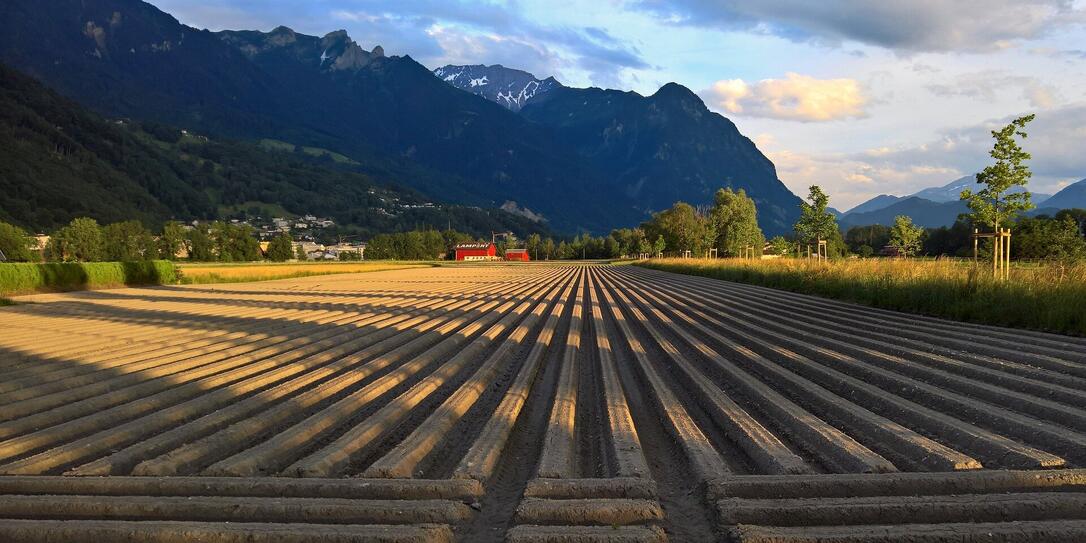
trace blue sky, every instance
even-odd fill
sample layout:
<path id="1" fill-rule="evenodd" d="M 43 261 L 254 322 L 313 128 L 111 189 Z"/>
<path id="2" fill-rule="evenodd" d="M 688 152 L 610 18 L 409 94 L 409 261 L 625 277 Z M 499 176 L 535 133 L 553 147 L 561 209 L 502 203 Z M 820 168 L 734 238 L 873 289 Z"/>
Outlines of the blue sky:
<path id="1" fill-rule="evenodd" d="M 567 85 L 615 88 L 649 94 L 671 80 L 695 90 L 712 109 L 732 119 L 776 163 L 780 178 L 799 195 L 812 183 L 826 187 L 835 206 L 844 210 L 882 192 L 902 195 L 976 172 L 988 162 L 989 130 L 1017 115 L 1038 113 L 1025 146 L 1034 154 L 1032 190 L 1050 193 L 1086 175 L 1086 0 L 821 0 L 518 0 L 385 0 L 151 0 L 183 22 L 199 28 L 269 30 L 281 24 L 315 36 L 343 28 L 366 49 L 381 44 L 388 55 L 410 55 L 431 69 L 448 63 L 502 64 L 527 70 L 542 78 L 551 74 Z"/>

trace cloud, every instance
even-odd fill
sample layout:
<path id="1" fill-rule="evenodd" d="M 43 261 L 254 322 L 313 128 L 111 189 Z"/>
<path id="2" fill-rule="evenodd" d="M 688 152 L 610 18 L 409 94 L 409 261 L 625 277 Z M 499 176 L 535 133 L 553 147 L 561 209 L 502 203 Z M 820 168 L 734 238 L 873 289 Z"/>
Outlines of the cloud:
<path id="1" fill-rule="evenodd" d="M 359 34 L 369 39 L 365 32 L 388 38 L 385 50 L 394 53 L 399 45 L 409 54 L 431 67 L 447 64 L 504 64 L 527 70 L 540 77 L 555 75 L 560 78 L 563 70 L 584 71 L 595 84 L 616 84 L 624 71 L 650 68 L 636 47 L 624 43 L 602 28 L 542 25 L 526 18 L 513 6 L 450 0 L 402 0 L 394 3 L 358 0 L 350 4 L 351 8 L 335 10 L 332 17 L 363 27 Z"/>
<path id="2" fill-rule="evenodd" d="M 791 72 L 786 74 L 784 79 L 767 79 L 751 83 L 738 79 L 718 81 L 701 94 L 713 106 L 730 114 L 810 122 L 818 122 L 867 117 L 865 106 L 870 102 L 861 85 L 853 79 L 819 79 Z"/>
<path id="3" fill-rule="evenodd" d="M 154 0 L 160 8 L 175 15 L 184 23 L 212 29 L 270 29 L 281 24 L 309 34 L 322 35 L 339 25 L 345 27 L 354 39 L 367 49 L 379 44 L 391 55 L 409 55 L 431 68 L 446 64 L 503 64 L 529 71 L 540 77 L 555 75 L 561 79 L 564 72 L 577 75 L 600 85 L 618 84 L 633 71 L 650 67 L 636 47 L 617 38 L 607 29 L 594 26 L 580 27 L 575 16 L 565 24 L 542 24 L 528 17 L 518 2 L 495 2 L 467 0 L 340 0 L 336 2 L 314 2 L 310 0 L 225 0 L 212 6 L 202 0 Z"/>
<path id="4" fill-rule="evenodd" d="M 807 153 L 781 148 L 772 137 L 756 136 L 759 147 L 776 165 L 780 179 L 797 194 L 804 193 L 810 184 L 820 184 L 831 195 L 831 205 L 846 210 L 879 194 L 908 195 L 924 188 L 943 185 L 955 179 L 977 172 L 992 161 L 988 154 L 993 142 L 990 132 L 1007 124 L 1012 119 L 1008 117 L 945 131 L 937 138 L 924 144 L 893 147 L 877 147 L 854 153 Z M 1033 157 L 1028 163 L 1033 173 L 1029 186 L 1032 191 L 1051 194 L 1070 183 L 1086 178 L 1086 155 L 1080 151 L 1086 147 L 1086 104 L 1079 103 L 1039 112 L 1035 121 L 1026 127 L 1029 137 L 1021 143 Z"/>
<path id="5" fill-rule="evenodd" d="M 1017 41 L 1038 38 L 1057 28 L 1080 24 L 1084 21 L 1083 10 L 1075 7 L 1073 0 L 868 0 L 639 0 L 635 5 L 654 14 L 669 23 L 775 35 L 795 41 L 809 41 L 830 44 L 852 41 L 902 51 L 993 51 L 1007 48 Z"/>
<path id="6" fill-rule="evenodd" d="M 928 85 L 927 89 L 937 96 L 944 97 L 964 96 L 994 102 L 999 94 L 1008 90 L 1017 90 L 1032 107 L 1040 109 L 1050 109 L 1062 102 L 1062 96 L 1054 86 L 1046 85 L 1036 77 L 1011 75 L 1005 72 L 993 70 L 963 74 L 946 82 Z"/>

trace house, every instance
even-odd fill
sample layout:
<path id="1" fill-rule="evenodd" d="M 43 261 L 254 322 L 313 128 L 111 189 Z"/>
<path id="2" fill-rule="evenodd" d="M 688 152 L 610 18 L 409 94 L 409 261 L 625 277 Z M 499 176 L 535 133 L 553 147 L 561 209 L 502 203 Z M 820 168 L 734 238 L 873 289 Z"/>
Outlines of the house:
<path id="1" fill-rule="evenodd" d="M 480 261 L 497 260 L 497 253 L 495 244 L 491 243 L 468 243 L 464 244 L 459 244 L 455 246 L 455 260 L 460 261 Z"/>
<path id="2" fill-rule="evenodd" d="M 907 256 L 904 251 L 903 251 L 898 247 L 888 244 L 883 247 L 880 251 L 879 255 L 886 257 L 903 257 Z"/>
<path id="3" fill-rule="evenodd" d="M 514 249 L 506 249 L 505 254 L 505 261 L 518 261 L 527 262 L 530 260 L 528 250 L 520 248 Z"/>
<path id="4" fill-rule="evenodd" d="M 359 260 L 364 260 L 364 253 L 367 245 L 364 243 L 353 244 L 347 243 L 341 243 L 327 248 L 327 250 L 334 253 L 337 257 L 342 253 L 357 253 Z"/>

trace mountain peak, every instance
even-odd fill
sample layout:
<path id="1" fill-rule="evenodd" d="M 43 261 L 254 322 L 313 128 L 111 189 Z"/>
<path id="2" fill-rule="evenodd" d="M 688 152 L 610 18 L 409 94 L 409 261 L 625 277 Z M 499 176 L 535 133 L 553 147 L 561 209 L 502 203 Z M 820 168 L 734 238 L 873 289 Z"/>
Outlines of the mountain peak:
<path id="1" fill-rule="evenodd" d="M 690 97 L 697 98 L 697 95 L 692 91 L 683 85 L 673 82 L 669 82 L 661 87 L 657 92 L 652 95 L 653 97 L 662 98 L 692 98 Z"/>
<path id="2" fill-rule="evenodd" d="M 283 46 L 295 43 L 297 40 L 297 35 L 293 30 L 288 27 L 280 25 L 267 34 L 267 41 L 270 45 L 279 46 Z"/>
<path id="3" fill-rule="evenodd" d="M 447 65 L 433 70 L 434 75 L 453 86 L 480 96 L 497 103 L 513 111 L 518 111 L 531 99 L 563 85 L 552 77 L 542 80 L 525 71 L 505 67 L 499 64 L 489 65 Z"/>

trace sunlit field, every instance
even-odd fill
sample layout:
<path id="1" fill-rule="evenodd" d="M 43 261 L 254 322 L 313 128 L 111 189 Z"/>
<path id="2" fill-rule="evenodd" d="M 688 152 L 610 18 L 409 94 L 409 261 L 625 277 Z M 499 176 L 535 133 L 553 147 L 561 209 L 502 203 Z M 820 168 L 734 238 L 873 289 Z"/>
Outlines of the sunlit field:
<path id="1" fill-rule="evenodd" d="M 435 542 L 741 542 L 912 541 L 919 524 L 931 543 L 970 541 L 1055 541 L 1048 534 L 1072 534 L 1059 541 L 1081 541 L 1086 500 L 1086 338 L 950 322 L 749 285 L 628 266 L 569 263 L 554 265 L 457 265 L 223 285 L 169 285 L 43 295 L 0 311 L 0 541 L 107 541 L 321 543 L 352 541 Z M 220 270 L 395 266 L 395 263 L 202 266 Z M 784 273 L 797 263 L 769 263 L 748 268 Z M 880 263 L 894 278 L 912 266 Z M 743 263 L 712 262 L 705 269 L 735 269 Z"/>
<path id="2" fill-rule="evenodd" d="M 1044 263 L 1012 263 L 1009 281 L 1001 282 L 993 279 L 990 262 L 974 263 L 968 260 L 873 259 L 825 261 L 786 258 L 771 260 L 714 259 L 655 259 L 640 264 L 649 268 L 753 284 L 860 303 L 881 308 L 912 312 L 970 322 L 1026 328 L 1086 336 L 1086 265 L 1063 265 Z"/>
<path id="3" fill-rule="evenodd" d="M 433 264 L 417 262 L 393 262 L 380 261 L 376 262 L 318 262 L 256 263 L 206 263 L 180 264 L 181 284 L 199 284 L 258 281 L 304 277 L 318 275 L 384 271 L 389 270 L 428 267 Z"/>

